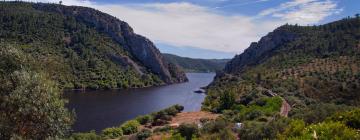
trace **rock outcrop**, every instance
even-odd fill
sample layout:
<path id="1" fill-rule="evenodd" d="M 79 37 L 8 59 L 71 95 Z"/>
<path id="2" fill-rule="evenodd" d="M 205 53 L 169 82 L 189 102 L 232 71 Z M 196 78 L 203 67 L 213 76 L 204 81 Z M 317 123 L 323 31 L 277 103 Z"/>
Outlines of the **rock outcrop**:
<path id="1" fill-rule="evenodd" d="M 127 23 L 116 18 L 108 14 L 90 8 L 74 6 L 66 6 L 51 4 L 33 4 L 33 8 L 41 11 L 54 12 L 69 16 L 75 17 L 76 19 L 86 23 L 87 25 L 95 28 L 99 31 L 105 33 L 122 46 L 137 61 L 149 69 L 155 74 L 159 75 L 162 80 L 166 83 L 172 83 L 183 82 L 187 81 L 185 73 L 176 66 L 173 66 L 164 60 L 162 55 L 160 52 L 150 40 L 140 35 L 136 34 L 133 30 Z"/>
<path id="2" fill-rule="evenodd" d="M 288 27 L 285 25 L 281 27 L 280 27 L 267 35 L 261 38 L 259 42 L 254 42 L 241 54 L 236 56 L 228 62 L 224 69 L 226 73 L 234 73 L 243 71 L 246 67 L 256 65 L 260 63 L 268 58 L 272 56 L 273 52 L 274 51 L 278 49 L 281 45 L 292 41 L 296 39 L 299 36 L 294 32 L 290 32 Z"/>

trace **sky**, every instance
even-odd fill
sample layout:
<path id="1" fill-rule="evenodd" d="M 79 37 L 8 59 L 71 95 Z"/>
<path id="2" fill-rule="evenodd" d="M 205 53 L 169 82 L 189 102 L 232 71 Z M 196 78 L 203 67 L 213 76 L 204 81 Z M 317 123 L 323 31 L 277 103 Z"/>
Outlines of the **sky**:
<path id="1" fill-rule="evenodd" d="M 235 55 L 241 53 L 249 46 L 251 42 L 256 42 L 263 36 L 280 26 L 287 23 L 291 24 L 308 25 L 318 25 L 337 20 L 360 13 L 360 0 L 62 0 L 64 5 L 74 5 L 91 7 L 114 16 L 123 21 L 129 23 L 136 33 L 145 36 L 154 42 L 161 52 L 166 53 L 170 53 L 182 56 L 196 58 L 231 58 Z M 59 0 L 31 0 L 34 2 L 47 2 L 58 3 Z"/>

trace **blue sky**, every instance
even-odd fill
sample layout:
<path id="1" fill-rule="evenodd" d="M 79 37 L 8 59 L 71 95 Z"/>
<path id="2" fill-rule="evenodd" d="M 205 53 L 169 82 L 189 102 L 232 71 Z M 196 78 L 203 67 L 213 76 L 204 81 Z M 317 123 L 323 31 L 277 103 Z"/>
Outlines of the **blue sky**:
<path id="1" fill-rule="evenodd" d="M 231 58 L 236 54 L 243 52 L 248 47 L 251 42 L 256 42 L 263 36 L 270 32 L 280 25 L 287 23 L 305 25 L 317 25 L 322 24 L 360 13 L 360 0 L 62 0 L 64 5 L 76 5 L 92 7 L 112 15 L 122 20 L 127 22 L 133 27 L 135 32 L 145 36 L 152 40 L 162 52 L 175 54 L 188 57 L 199 58 Z M 42 2 L 56 2 L 59 0 L 36 0 Z"/>

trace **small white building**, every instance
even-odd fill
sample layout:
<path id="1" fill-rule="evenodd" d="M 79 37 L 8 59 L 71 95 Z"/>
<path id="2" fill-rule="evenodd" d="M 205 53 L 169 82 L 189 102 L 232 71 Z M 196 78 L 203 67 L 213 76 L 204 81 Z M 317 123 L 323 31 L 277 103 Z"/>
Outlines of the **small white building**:
<path id="1" fill-rule="evenodd" d="M 243 123 L 235 123 L 235 124 L 234 128 L 237 129 L 241 129 L 243 127 Z"/>

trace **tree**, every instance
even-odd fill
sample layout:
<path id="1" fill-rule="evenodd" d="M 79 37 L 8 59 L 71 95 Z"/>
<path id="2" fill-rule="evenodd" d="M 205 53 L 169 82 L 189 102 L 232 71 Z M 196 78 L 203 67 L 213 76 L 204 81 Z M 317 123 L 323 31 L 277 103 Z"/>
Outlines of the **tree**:
<path id="1" fill-rule="evenodd" d="M 57 87 L 56 83 L 47 79 L 46 75 L 40 72 L 34 72 L 32 68 L 27 67 L 30 62 L 28 57 L 20 51 L 13 47 L 5 46 L 0 46 L 0 80 L 1 84 L 0 89 L 0 137 L 4 139 L 9 139 L 13 137 L 28 139 L 45 139 L 53 137 L 61 137 L 67 134 L 73 121 L 72 113 L 71 113 L 64 107 L 65 101 L 60 98 L 60 91 Z"/>
<path id="2" fill-rule="evenodd" d="M 199 130 L 198 129 L 197 125 L 193 124 L 181 124 L 178 129 L 178 130 L 181 135 L 182 136 L 186 138 L 186 140 L 191 140 L 193 136 L 198 135 Z"/>
<path id="3" fill-rule="evenodd" d="M 218 111 L 227 110 L 225 109 L 230 109 L 235 103 L 235 94 L 233 90 L 226 90 L 225 92 L 220 95 L 220 108 L 219 108 L 220 110 Z"/>
<path id="4" fill-rule="evenodd" d="M 126 135 L 133 134 L 137 132 L 138 132 L 138 128 L 140 125 L 141 124 L 137 121 L 135 120 L 131 120 L 129 121 L 128 121 L 121 125 L 121 129 L 122 129 L 124 134 Z"/>

